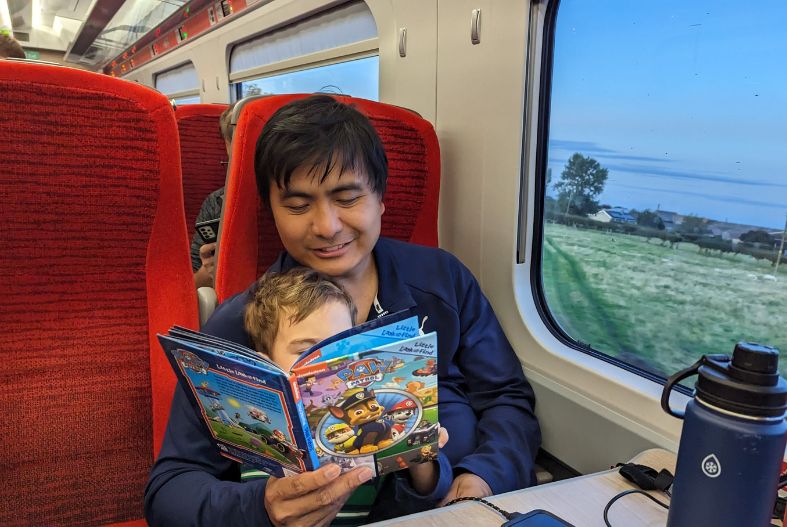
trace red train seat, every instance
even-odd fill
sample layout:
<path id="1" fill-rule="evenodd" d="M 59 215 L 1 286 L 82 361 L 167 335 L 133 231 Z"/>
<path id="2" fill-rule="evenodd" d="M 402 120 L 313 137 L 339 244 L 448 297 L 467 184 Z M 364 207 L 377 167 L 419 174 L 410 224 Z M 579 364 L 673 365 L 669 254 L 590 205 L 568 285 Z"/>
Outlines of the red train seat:
<path id="1" fill-rule="evenodd" d="M 277 109 L 291 101 L 310 96 L 307 94 L 269 96 L 252 100 L 242 106 L 233 137 L 232 156 L 227 182 L 216 273 L 216 290 L 219 302 L 243 290 L 268 268 L 282 248 L 274 223 L 267 206 L 262 206 L 257 193 L 253 164 L 256 141 L 266 122 Z M 440 176 L 440 155 L 437 137 L 431 124 L 413 112 L 400 107 L 347 96 L 334 96 L 339 100 L 353 105 L 369 118 L 382 140 L 389 163 L 389 173 L 385 198 L 386 210 L 382 219 L 382 236 L 430 246 L 438 246 L 437 222 Z"/>
<path id="2" fill-rule="evenodd" d="M 154 336 L 174 323 L 197 327 L 196 301 L 188 255 L 188 239 L 184 218 L 177 126 L 167 97 L 137 84 L 70 68 L 0 61 L 0 185 L 4 199 L 1 215 L 4 232 L 0 263 L 5 271 L 4 298 L 0 305 L 0 403 L 4 411 L 1 438 L 4 494 L 0 504 L 0 525 L 143 525 L 143 488 L 154 456 L 162 444 L 175 378 Z"/>
<path id="3" fill-rule="evenodd" d="M 212 192 L 224 186 L 226 177 L 228 156 L 223 138 L 219 130 L 219 117 L 229 105 L 223 104 L 191 104 L 176 107 L 175 112 L 179 135 L 185 212 L 187 229 L 192 235 L 197 215 L 204 200 Z"/>

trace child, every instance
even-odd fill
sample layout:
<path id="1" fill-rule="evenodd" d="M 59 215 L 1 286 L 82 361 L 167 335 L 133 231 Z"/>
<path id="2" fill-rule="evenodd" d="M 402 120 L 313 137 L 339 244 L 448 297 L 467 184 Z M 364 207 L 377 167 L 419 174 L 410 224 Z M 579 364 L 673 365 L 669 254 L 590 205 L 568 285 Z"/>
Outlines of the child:
<path id="1" fill-rule="evenodd" d="M 352 327 L 356 314 L 356 309 L 353 301 L 343 288 L 321 273 L 307 268 L 297 268 L 285 273 L 266 273 L 257 281 L 244 314 L 244 323 L 256 350 L 270 359 L 287 372 L 303 352 L 324 339 Z"/>
<path id="2" fill-rule="evenodd" d="M 255 284 L 244 313 L 244 325 L 257 351 L 269 358 L 284 370 L 289 371 L 300 355 L 314 345 L 327 338 L 352 327 L 356 316 L 355 304 L 347 292 L 339 285 L 323 274 L 308 268 L 297 267 L 285 273 L 266 273 Z M 378 478 L 363 485 L 349 498 L 344 509 L 335 518 L 333 525 L 362 525 L 368 513 L 381 487 L 381 482 Z M 409 474 L 415 489 L 433 487 L 436 476 L 435 463 L 429 462 L 409 468 Z M 267 477 L 264 473 L 243 466 L 241 470 L 241 478 L 245 481 L 258 477 Z M 441 431 L 440 447 L 447 441 L 447 432 Z M 344 510 L 353 511 L 345 516 Z"/>

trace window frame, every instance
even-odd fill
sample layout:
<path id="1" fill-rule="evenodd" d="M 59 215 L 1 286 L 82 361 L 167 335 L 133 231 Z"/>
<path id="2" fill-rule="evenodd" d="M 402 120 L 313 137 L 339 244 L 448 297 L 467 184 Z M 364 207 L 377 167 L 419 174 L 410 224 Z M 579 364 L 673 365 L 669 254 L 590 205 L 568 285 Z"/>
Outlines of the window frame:
<path id="1" fill-rule="evenodd" d="M 237 87 L 243 82 L 261 79 L 340 63 L 377 56 L 379 55 L 378 38 L 372 38 L 347 45 L 339 46 L 265 65 L 246 69 L 229 75 L 230 84 Z"/>
<path id="2" fill-rule="evenodd" d="M 520 224 L 517 251 L 517 263 L 525 263 L 524 255 L 530 254 L 530 285 L 535 309 L 544 325 L 555 338 L 564 346 L 663 386 L 666 384 L 667 378 L 599 351 L 573 337 L 564 331 L 550 310 L 545 292 L 543 278 L 543 252 L 545 215 L 546 182 L 549 148 L 549 142 L 555 39 L 558 12 L 561 4 L 560 0 L 553 0 L 546 6 L 541 41 L 541 56 L 539 85 L 538 114 L 529 130 L 536 132 L 535 165 L 533 184 L 534 197 L 532 214 L 533 222 L 530 252 L 525 251 L 524 238 L 521 234 L 523 223 L 529 215 L 525 207 L 520 207 Z M 692 390 L 683 385 L 677 384 L 675 390 L 687 396 L 692 395 Z M 527 167 L 523 162 L 522 171 L 522 188 L 527 189 Z"/>

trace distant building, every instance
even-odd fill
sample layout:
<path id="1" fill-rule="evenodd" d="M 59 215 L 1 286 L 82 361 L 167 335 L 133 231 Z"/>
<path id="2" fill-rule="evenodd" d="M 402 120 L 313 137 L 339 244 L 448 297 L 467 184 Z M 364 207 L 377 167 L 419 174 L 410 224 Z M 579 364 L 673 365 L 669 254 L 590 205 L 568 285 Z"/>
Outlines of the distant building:
<path id="1" fill-rule="evenodd" d="M 656 210 L 655 212 L 662 221 L 667 232 L 671 232 L 675 230 L 676 227 L 682 223 L 682 216 L 678 213 L 669 211 L 661 210 Z"/>
<path id="2" fill-rule="evenodd" d="M 724 240 L 730 240 L 736 243 L 740 240 L 740 236 L 747 232 L 754 230 L 768 230 L 764 228 L 752 225 L 740 224 L 712 220 L 708 220 L 707 226 L 712 236 L 717 236 Z"/>
<path id="3" fill-rule="evenodd" d="M 588 217 L 596 221 L 607 223 L 614 222 L 635 224 L 636 222 L 635 218 L 630 215 L 627 210 L 621 207 L 613 207 L 615 208 L 603 209 L 594 214 L 589 214 Z"/>

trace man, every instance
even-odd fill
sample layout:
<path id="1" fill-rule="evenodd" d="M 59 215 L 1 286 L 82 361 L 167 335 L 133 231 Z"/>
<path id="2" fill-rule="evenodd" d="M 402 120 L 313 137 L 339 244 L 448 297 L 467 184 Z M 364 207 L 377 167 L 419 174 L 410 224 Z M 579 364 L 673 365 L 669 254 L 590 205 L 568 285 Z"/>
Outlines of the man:
<path id="1" fill-rule="evenodd" d="M 445 251 L 379 238 L 388 164 L 380 139 L 368 120 L 353 108 L 324 95 L 294 101 L 278 110 L 265 125 L 257 144 L 254 166 L 261 200 L 270 207 L 285 251 L 270 269 L 280 273 L 302 264 L 334 278 L 349 294 L 357 308 L 357 322 L 409 308 L 421 319 L 425 331 L 437 331 L 440 421 L 452 437 L 436 458 L 437 475 L 431 485 L 414 487 L 406 473 L 398 472 L 381 482 L 368 521 L 421 511 L 461 496 L 486 496 L 534 484 L 533 461 L 540 442 L 540 431 L 533 412 L 534 396 L 516 357 L 472 274 L 454 257 Z M 220 457 L 179 387 L 174 400 L 165 442 L 146 489 L 146 516 L 151 525 L 172 525 L 224 523 L 235 525 L 328 525 L 353 491 L 373 475 L 361 467 L 340 475 L 338 466 L 329 465 L 316 471 L 287 478 L 238 484 L 238 465 Z M 250 295 L 248 290 L 222 303 L 202 330 L 251 347 L 242 316 Z"/>
<path id="2" fill-rule="evenodd" d="M 213 287 L 214 283 L 216 257 L 215 259 L 216 243 L 204 243 L 199 233 L 195 230 L 192 237 L 191 250 L 192 269 L 196 288 L 205 287 Z M 207 196 L 203 202 L 197 216 L 195 223 L 219 219 L 222 211 L 225 188 L 221 187 Z M 231 118 L 234 107 L 234 103 L 228 106 L 221 114 L 219 120 L 219 129 L 229 155 L 231 147 Z"/>

